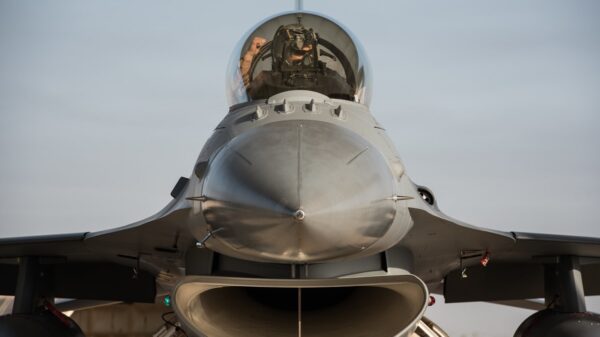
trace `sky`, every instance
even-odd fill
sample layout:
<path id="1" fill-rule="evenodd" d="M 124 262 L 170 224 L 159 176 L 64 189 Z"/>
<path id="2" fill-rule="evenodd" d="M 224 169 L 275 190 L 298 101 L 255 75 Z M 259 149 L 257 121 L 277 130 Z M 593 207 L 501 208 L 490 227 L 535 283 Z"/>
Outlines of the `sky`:
<path id="1" fill-rule="evenodd" d="M 432 189 L 443 212 L 474 225 L 509 231 L 539 232 L 600 237 L 597 208 L 600 203 L 600 43 L 600 2 L 592 0 L 414 1 L 305 1 L 305 9 L 329 15 L 349 27 L 363 44 L 369 57 L 374 79 L 371 110 L 397 146 L 411 179 Z M 225 93 L 225 73 L 230 54 L 243 33 L 263 18 L 293 8 L 293 1 L 272 0 L 227 2 L 171 1 L 32 1 L 0 0 L 0 237 L 100 230 L 124 225 L 153 214 L 170 200 L 169 192 L 180 176 L 189 176 L 200 149 L 228 108 Z M 453 336 L 511 336 L 522 321 L 534 312 L 488 304 L 446 304 L 441 299 L 426 313 Z M 589 298 L 588 309 L 600 312 L 600 298 Z"/>

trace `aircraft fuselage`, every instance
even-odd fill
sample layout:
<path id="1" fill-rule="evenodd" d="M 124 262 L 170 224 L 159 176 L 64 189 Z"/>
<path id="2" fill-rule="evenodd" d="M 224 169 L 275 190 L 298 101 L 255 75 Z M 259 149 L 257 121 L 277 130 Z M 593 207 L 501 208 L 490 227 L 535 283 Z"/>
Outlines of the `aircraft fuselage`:
<path id="1" fill-rule="evenodd" d="M 370 255 L 385 250 L 398 243 L 412 226 L 405 202 L 406 198 L 400 191 L 399 181 L 404 171 L 397 153 L 381 126 L 377 123 L 366 106 L 349 101 L 330 99 L 315 92 L 303 91 L 288 91 L 272 97 L 267 101 L 257 101 L 234 107 L 219 125 L 203 149 L 196 165 L 196 175 L 193 220 L 194 232 L 207 235 L 206 246 L 224 255 L 258 261 L 292 263 L 322 262 Z"/>

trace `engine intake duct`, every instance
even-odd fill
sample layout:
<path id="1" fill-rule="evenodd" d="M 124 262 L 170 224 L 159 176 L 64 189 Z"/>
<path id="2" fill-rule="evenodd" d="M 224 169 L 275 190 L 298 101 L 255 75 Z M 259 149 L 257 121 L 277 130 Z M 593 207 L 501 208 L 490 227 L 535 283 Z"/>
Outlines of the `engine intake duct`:
<path id="1" fill-rule="evenodd" d="M 394 276 L 335 279 L 264 279 L 188 276 L 177 285 L 173 295 L 173 307 L 184 329 L 190 336 L 209 337 L 309 337 L 332 336 L 359 337 L 385 337 L 408 336 L 414 331 L 425 310 L 428 294 L 424 283 L 414 275 L 398 275 Z"/>

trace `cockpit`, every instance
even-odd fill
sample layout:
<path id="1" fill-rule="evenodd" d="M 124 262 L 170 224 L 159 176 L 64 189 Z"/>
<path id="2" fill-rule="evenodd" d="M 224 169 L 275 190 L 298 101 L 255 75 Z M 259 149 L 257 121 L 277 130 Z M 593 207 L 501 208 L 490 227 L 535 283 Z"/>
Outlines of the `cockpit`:
<path id="1" fill-rule="evenodd" d="M 303 12 L 295 12 L 276 16 L 266 20 L 255 27 L 240 41 L 235 50 L 229 66 L 227 83 L 230 105 L 268 98 L 276 94 L 291 90 L 308 90 L 317 92 L 332 98 L 342 99 L 369 105 L 371 84 L 369 78 L 368 63 L 361 47 L 348 31 L 330 19 L 319 15 Z"/>

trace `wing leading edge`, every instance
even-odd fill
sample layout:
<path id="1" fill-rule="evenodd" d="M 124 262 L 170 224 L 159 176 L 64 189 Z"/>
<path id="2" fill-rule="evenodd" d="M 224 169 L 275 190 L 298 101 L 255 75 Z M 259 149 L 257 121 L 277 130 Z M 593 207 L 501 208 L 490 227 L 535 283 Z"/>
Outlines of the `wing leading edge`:
<path id="1" fill-rule="evenodd" d="M 600 295 L 600 238 L 513 232 L 500 232 L 474 227 L 448 217 L 437 210 L 423 207 L 410 208 L 415 225 L 402 244 L 412 251 L 415 261 L 415 273 L 426 281 L 432 291 L 444 294 L 447 303 L 478 301 L 503 302 L 539 298 L 545 298 L 548 306 L 561 294 L 564 298 Z M 565 288 L 571 288 L 576 293 L 566 294 Z M 565 282 L 571 282 L 572 286 L 564 286 Z"/>
<path id="2" fill-rule="evenodd" d="M 154 303 L 157 292 L 156 279 L 169 279 L 169 275 L 180 274 L 185 258 L 185 253 L 194 241 L 187 227 L 190 207 L 189 202 L 182 197 L 174 200 L 156 215 L 132 224 L 112 230 L 93 233 L 80 233 L 10 238 L 0 238 L 0 295 L 20 294 L 19 289 L 31 285 L 39 285 L 31 294 L 36 298 L 52 298 L 57 297 L 90 300 L 138 302 Z"/>

